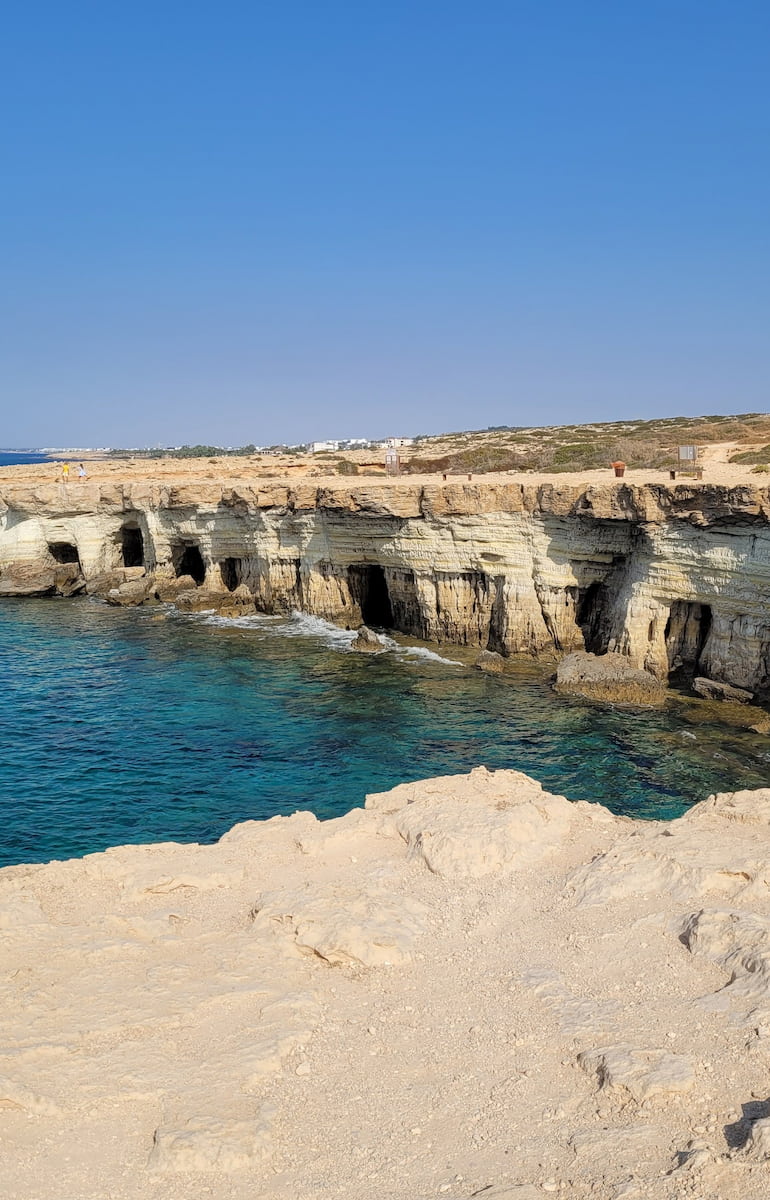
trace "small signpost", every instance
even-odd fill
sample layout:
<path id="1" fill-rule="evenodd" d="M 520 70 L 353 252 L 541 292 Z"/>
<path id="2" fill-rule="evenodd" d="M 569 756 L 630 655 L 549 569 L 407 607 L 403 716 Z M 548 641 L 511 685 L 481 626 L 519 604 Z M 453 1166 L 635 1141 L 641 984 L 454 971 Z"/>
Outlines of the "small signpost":
<path id="1" fill-rule="evenodd" d="M 678 462 L 676 470 L 670 471 L 670 478 L 675 479 L 677 474 L 694 476 L 698 479 L 702 479 L 703 475 L 703 468 L 698 464 L 699 453 L 699 449 L 697 445 L 691 444 L 678 446 Z"/>

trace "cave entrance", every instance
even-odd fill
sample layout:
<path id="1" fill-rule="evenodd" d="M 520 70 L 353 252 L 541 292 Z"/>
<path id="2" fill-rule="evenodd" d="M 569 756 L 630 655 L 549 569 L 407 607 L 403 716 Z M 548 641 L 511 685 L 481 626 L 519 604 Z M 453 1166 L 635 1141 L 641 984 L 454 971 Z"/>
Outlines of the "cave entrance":
<path id="1" fill-rule="evenodd" d="M 223 583 L 227 590 L 231 592 L 235 591 L 241 581 L 241 560 L 233 557 L 229 557 L 220 562 L 220 570 Z"/>
<path id="2" fill-rule="evenodd" d="M 670 674 L 680 670 L 693 675 L 697 673 L 700 658 L 704 649 L 710 631 L 712 620 L 711 606 L 689 601 L 674 601 L 671 606 L 665 632 L 665 638 Z"/>
<path id="3" fill-rule="evenodd" d="M 121 554 L 124 567 L 141 567 L 145 566 L 143 534 L 139 526 L 123 526 L 120 531 Z"/>
<path id="4" fill-rule="evenodd" d="M 176 576 L 179 577 L 187 575 L 192 577 L 198 587 L 203 584 L 206 574 L 206 570 L 199 546 L 195 544 L 182 544 L 172 549 L 172 559 Z"/>
<path id="5" fill-rule="evenodd" d="M 365 624 L 386 628 L 393 628 L 393 611 L 384 569 L 380 565 L 368 564 L 349 567 L 349 582 L 352 597 L 360 607 L 362 619 Z"/>
<path id="6" fill-rule="evenodd" d="M 63 542 L 48 543 L 48 548 L 49 552 L 56 562 L 62 564 L 69 564 L 74 563 L 80 566 L 79 552 L 75 544 Z"/>
<path id="7" fill-rule="evenodd" d="M 595 581 L 586 588 L 579 589 L 576 610 L 576 621 L 583 634 L 586 650 L 592 653 L 599 654 L 606 652 L 609 640 L 610 604 L 610 594 L 606 584 L 600 581 Z"/>

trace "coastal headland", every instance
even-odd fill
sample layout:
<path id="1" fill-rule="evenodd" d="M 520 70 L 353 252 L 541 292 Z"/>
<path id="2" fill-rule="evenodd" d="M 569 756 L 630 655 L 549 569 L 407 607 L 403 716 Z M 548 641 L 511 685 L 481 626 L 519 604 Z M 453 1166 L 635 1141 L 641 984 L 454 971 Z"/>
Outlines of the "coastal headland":
<path id="1" fill-rule="evenodd" d="M 636 821 L 552 794 L 520 772 L 478 769 L 469 774 L 405 784 L 332 821 L 308 813 L 237 825 L 214 844 L 123 846 L 79 859 L 0 869 L 3 1040 L 0 1068 L 5 1193 L 13 1200 L 116 1200 L 251 1199 L 537 1200 L 553 1194 L 584 1200 L 766 1200 L 770 1167 L 770 789 L 713 795 L 673 822 Z M 102 463 L 84 480 L 61 482 L 52 466 L 10 468 L 0 474 L 0 595 L 100 596 L 115 605 L 173 603 L 233 615 L 301 609 L 343 624 L 378 623 L 428 640 L 472 646 L 502 656 L 610 652 L 662 682 L 681 668 L 765 698 L 769 668 L 770 496 L 746 472 L 723 464 L 704 480 L 672 481 L 661 473 L 378 479 L 257 479 L 239 470 Z"/>

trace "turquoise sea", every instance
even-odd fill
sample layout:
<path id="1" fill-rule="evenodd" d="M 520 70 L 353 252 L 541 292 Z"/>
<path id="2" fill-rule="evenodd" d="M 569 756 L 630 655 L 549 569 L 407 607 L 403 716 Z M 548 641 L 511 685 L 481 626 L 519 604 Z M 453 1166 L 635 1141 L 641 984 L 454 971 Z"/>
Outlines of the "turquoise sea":
<path id="1" fill-rule="evenodd" d="M 118 843 L 169 840 L 214 841 L 237 821 L 308 808 L 324 818 L 362 804 L 366 794 L 407 780 L 467 770 L 478 764 L 523 770 L 569 798 L 599 800 L 618 813 L 669 818 L 712 791 L 770 784 L 770 759 L 765 738 L 715 725 L 692 725 L 686 706 L 675 714 L 635 714 L 555 697 L 542 666 L 522 663 L 511 676 L 487 676 L 472 668 L 473 654 L 448 648 L 437 651 L 403 641 L 374 658 L 349 651 L 352 635 L 308 616 L 250 618 L 234 623 L 207 615 L 186 616 L 167 608 L 116 610 L 94 600 L 0 600 L 0 865 L 79 855 Z"/>

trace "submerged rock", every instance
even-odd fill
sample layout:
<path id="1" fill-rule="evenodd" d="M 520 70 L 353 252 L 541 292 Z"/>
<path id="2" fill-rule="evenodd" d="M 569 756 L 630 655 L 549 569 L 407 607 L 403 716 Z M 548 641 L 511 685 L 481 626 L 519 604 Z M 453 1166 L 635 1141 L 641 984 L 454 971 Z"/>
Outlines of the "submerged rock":
<path id="1" fill-rule="evenodd" d="M 502 673 L 505 665 L 505 660 L 501 655 L 495 652 L 487 650 L 482 650 L 477 657 L 475 661 L 475 667 L 482 671 L 489 673 Z"/>
<path id="2" fill-rule="evenodd" d="M 592 699 L 643 707 L 658 707 L 664 704 L 666 699 L 666 689 L 663 683 L 642 669 L 632 667 L 622 655 L 612 652 L 599 656 L 583 651 L 576 651 L 566 656 L 559 664 L 556 677 L 555 690 L 560 693 L 580 695 Z"/>
<path id="3" fill-rule="evenodd" d="M 753 699 L 752 692 L 704 677 L 698 677 L 693 682 L 693 690 L 706 699 L 731 701 L 743 704 L 750 703 Z"/>

